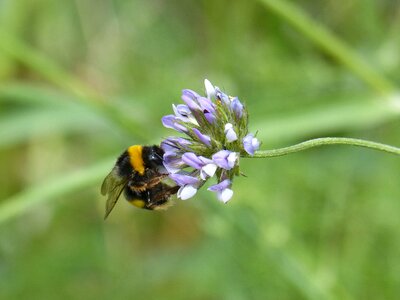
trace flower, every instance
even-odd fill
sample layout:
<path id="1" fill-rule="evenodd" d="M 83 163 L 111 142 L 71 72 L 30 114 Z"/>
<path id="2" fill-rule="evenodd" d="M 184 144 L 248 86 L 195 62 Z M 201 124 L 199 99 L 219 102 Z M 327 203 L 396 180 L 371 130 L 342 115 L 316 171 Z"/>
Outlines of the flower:
<path id="1" fill-rule="evenodd" d="M 183 200 L 193 197 L 209 178 L 217 177 L 217 184 L 210 186 L 208 190 L 216 193 L 218 199 L 225 203 L 229 201 L 233 195 L 232 184 L 234 177 L 240 174 L 239 165 L 239 158 L 241 154 L 253 154 L 259 148 L 260 142 L 248 130 L 248 111 L 238 97 L 230 97 L 206 79 L 204 83 L 206 92 L 204 97 L 189 89 L 182 90 L 182 97 L 184 104 L 172 105 L 174 114 L 162 117 L 162 122 L 165 127 L 175 130 L 186 135 L 186 137 L 169 137 L 162 141 L 161 147 L 164 151 L 163 163 L 171 179 L 180 187 L 177 196 Z"/>
<path id="2" fill-rule="evenodd" d="M 191 122 L 196 125 L 198 125 L 197 121 L 196 120 L 191 113 L 191 112 L 188 106 L 186 105 L 181 104 L 176 106 L 173 104 L 172 106 L 176 117 L 184 122 Z"/>
<path id="3" fill-rule="evenodd" d="M 246 152 L 251 155 L 254 155 L 254 152 L 259 149 L 260 143 L 257 138 L 255 138 L 253 134 L 250 133 L 244 137 L 243 140 L 243 145 Z"/>
<path id="4" fill-rule="evenodd" d="M 233 195 L 233 190 L 230 189 L 231 185 L 231 181 L 228 179 L 226 179 L 224 180 L 218 184 L 212 186 L 207 189 L 210 191 L 217 192 L 217 196 L 220 201 L 224 203 L 226 203 L 230 200 Z"/>
<path id="5" fill-rule="evenodd" d="M 225 123 L 225 130 L 224 130 L 226 137 L 227 142 L 232 142 L 236 140 L 237 140 L 237 136 L 233 128 L 233 125 L 231 123 L 227 123 L 226 125 Z"/>
<path id="6" fill-rule="evenodd" d="M 195 177 L 189 176 L 191 175 L 175 174 L 170 174 L 170 178 L 172 178 L 180 187 L 180 188 L 177 193 L 178 198 L 183 199 L 181 200 L 186 200 L 194 196 L 197 192 L 197 191 L 199 184 L 199 180 Z"/>
<path id="7" fill-rule="evenodd" d="M 223 168 L 221 169 L 229 170 L 233 168 L 235 166 L 237 158 L 237 153 L 229 151 L 230 150 L 222 150 L 212 155 L 212 159 L 218 167 Z"/>

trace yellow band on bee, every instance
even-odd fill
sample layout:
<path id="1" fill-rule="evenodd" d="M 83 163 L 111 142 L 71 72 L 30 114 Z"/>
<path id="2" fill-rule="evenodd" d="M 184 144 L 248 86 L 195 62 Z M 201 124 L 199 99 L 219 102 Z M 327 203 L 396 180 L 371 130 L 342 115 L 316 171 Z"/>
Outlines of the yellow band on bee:
<path id="1" fill-rule="evenodd" d="M 144 201 L 140 199 L 135 199 L 128 201 L 133 205 L 139 208 L 143 208 L 145 205 L 145 201 Z"/>
<path id="2" fill-rule="evenodd" d="M 130 146 L 128 149 L 128 153 L 130 158 L 130 162 L 134 170 L 138 172 L 141 175 L 143 175 L 145 171 L 144 160 L 143 162 L 142 153 L 143 147 L 140 145 L 133 145 L 135 146 Z"/>

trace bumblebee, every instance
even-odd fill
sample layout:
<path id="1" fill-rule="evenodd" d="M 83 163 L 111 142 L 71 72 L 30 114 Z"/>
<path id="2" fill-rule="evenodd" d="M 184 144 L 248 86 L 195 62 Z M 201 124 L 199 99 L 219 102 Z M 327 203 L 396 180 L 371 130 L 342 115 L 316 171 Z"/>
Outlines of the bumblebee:
<path id="1" fill-rule="evenodd" d="M 132 145 L 119 156 L 115 165 L 111 171 L 104 180 L 101 187 L 101 191 L 102 195 L 108 195 L 104 220 L 109 215 L 123 191 L 126 200 L 136 207 L 152 210 L 162 209 L 168 207 L 170 197 L 178 192 L 179 186 L 171 186 L 163 182 L 168 174 L 163 165 L 163 157 L 164 151 L 156 145 L 150 146 Z"/>

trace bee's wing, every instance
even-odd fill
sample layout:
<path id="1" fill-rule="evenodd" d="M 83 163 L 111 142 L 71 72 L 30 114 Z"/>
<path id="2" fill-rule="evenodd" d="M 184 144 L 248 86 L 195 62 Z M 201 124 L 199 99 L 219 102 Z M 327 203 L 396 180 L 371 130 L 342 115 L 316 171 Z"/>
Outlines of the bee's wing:
<path id="1" fill-rule="evenodd" d="M 101 187 L 101 193 L 108 196 L 106 203 L 106 210 L 105 214 L 104 219 L 106 219 L 114 207 L 126 185 L 128 181 L 128 178 L 119 176 L 115 167 L 107 176 L 104 180 Z"/>

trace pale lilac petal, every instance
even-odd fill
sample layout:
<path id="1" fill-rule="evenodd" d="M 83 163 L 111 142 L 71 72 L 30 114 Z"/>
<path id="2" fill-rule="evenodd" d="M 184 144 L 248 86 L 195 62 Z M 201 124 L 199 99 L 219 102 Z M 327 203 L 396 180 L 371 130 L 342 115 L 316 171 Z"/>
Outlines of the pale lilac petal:
<path id="1" fill-rule="evenodd" d="M 241 118 L 243 113 L 243 105 L 237 97 L 235 97 L 231 102 L 231 108 L 233 112 L 234 112 L 237 117 L 237 118 Z"/>
<path id="2" fill-rule="evenodd" d="M 173 115 L 168 115 L 163 117 L 162 118 L 162 125 L 163 123 L 164 127 L 174 129 L 180 132 L 187 132 L 187 128 L 177 122 L 178 119 Z"/>
<path id="3" fill-rule="evenodd" d="M 175 152 L 179 150 L 180 149 L 187 149 L 192 143 L 189 141 L 183 138 L 179 137 L 169 137 L 162 141 L 160 146 L 164 151 L 165 152 Z"/>
<path id="4" fill-rule="evenodd" d="M 197 99 L 197 100 L 201 108 L 204 113 L 210 113 L 214 114 L 215 112 L 214 104 L 207 98 L 201 97 Z"/>
<path id="5" fill-rule="evenodd" d="M 226 179 L 221 182 L 208 188 L 209 191 L 217 192 L 217 196 L 220 201 L 225 203 L 229 201 L 231 198 L 233 194 L 233 191 L 230 189 L 231 185 L 231 181 L 228 179 Z"/>
<path id="6" fill-rule="evenodd" d="M 197 157 L 202 161 L 203 165 L 210 164 L 214 163 L 213 162 L 211 159 L 201 156 Z"/>
<path id="7" fill-rule="evenodd" d="M 220 90 L 218 87 L 215 87 L 216 98 L 218 99 L 228 107 L 230 106 L 230 102 L 231 102 L 229 98 L 229 96 L 222 92 Z"/>
<path id="8" fill-rule="evenodd" d="M 228 129 L 230 130 L 226 131 L 226 141 L 228 142 L 232 142 L 237 140 L 237 136 L 234 130 L 232 129 Z"/>
<path id="9" fill-rule="evenodd" d="M 188 97 L 184 96 L 182 96 L 182 100 L 185 102 L 192 112 L 195 111 L 201 111 L 201 109 L 199 105 L 192 99 Z"/>
<path id="10" fill-rule="evenodd" d="M 204 115 L 207 121 L 211 124 L 213 124 L 215 122 L 216 118 L 216 116 L 214 114 L 206 112 L 205 114 L 204 112 Z"/>
<path id="11" fill-rule="evenodd" d="M 215 185 L 210 186 L 208 189 L 209 191 L 218 192 L 223 190 L 231 186 L 231 181 L 228 179 L 226 179 L 221 182 Z"/>
<path id="12" fill-rule="evenodd" d="M 182 158 L 183 162 L 184 162 L 189 166 L 199 170 L 204 166 L 204 164 L 195 154 L 191 152 L 186 152 L 188 153 L 183 154 Z"/>
<path id="13" fill-rule="evenodd" d="M 231 123 L 227 123 L 225 126 L 225 130 L 224 130 L 226 137 L 227 142 L 232 142 L 236 140 L 237 140 L 237 135 L 233 128 L 233 125 Z"/>
<path id="14" fill-rule="evenodd" d="M 233 194 L 233 190 L 227 188 L 222 191 L 217 193 L 217 197 L 221 202 L 226 203 L 232 198 Z"/>
<path id="15" fill-rule="evenodd" d="M 228 163 L 227 159 L 228 157 L 232 152 L 228 150 L 221 150 L 213 155 L 212 158 L 212 159 L 217 166 L 227 170 L 231 169 L 231 168 Z"/>
<path id="16" fill-rule="evenodd" d="M 206 91 L 207 98 L 212 99 L 210 98 L 215 97 L 215 89 L 214 87 L 208 79 L 205 79 L 204 82 L 205 87 Z"/>
<path id="17" fill-rule="evenodd" d="M 185 164 L 182 159 L 181 157 L 177 156 L 178 155 L 174 152 L 170 151 L 169 152 L 165 152 L 163 156 L 163 164 L 166 169 L 167 169 L 168 173 L 176 173 L 180 171 Z"/>
<path id="18" fill-rule="evenodd" d="M 173 115 L 166 115 L 168 116 L 163 116 L 162 119 L 162 124 L 165 126 L 163 127 L 174 129 L 173 125 L 176 119 L 177 118 Z"/>
<path id="19" fill-rule="evenodd" d="M 202 167 L 200 171 L 200 178 L 203 180 L 205 180 L 209 177 L 215 176 L 214 175 L 217 169 L 217 165 L 213 163 L 211 163 Z"/>
<path id="20" fill-rule="evenodd" d="M 184 122 L 189 122 L 198 126 L 199 125 L 188 106 L 186 105 L 181 104 L 176 106 L 173 103 L 173 108 L 176 118 Z"/>
<path id="21" fill-rule="evenodd" d="M 197 128 L 192 128 L 193 132 L 194 132 L 201 142 L 208 146 L 211 146 L 211 138 L 208 136 L 201 133 Z"/>
<path id="22" fill-rule="evenodd" d="M 232 168 L 235 166 L 238 156 L 237 153 L 233 152 L 229 154 L 227 158 L 228 164 L 229 167 Z"/>
<path id="23" fill-rule="evenodd" d="M 194 186 L 190 185 L 185 185 L 180 188 L 177 193 L 177 197 L 181 199 L 182 200 L 186 200 L 192 197 L 197 193 L 197 189 Z"/>
<path id="24" fill-rule="evenodd" d="M 243 138 L 243 145 L 246 152 L 251 155 L 254 155 L 254 152 L 258 150 L 260 145 L 260 143 L 257 138 L 255 138 L 253 134 L 250 133 Z"/>
<path id="25" fill-rule="evenodd" d="M 196 99 L 200 97 L 198 94 L 193 91 L 189 90 L 183 90 L 181 98 L 185 102 L 188 107 L 192 112 L 197 111 L 201 111 L 201 109 Z"/>
<path id="26" fill-rule="evenodd" d="M 170 176 L 169 177 L 175 181 L 179 186 L 189 185 L 193 185 L 198 184 L 199 180 L 198 178 L 189 175 L 179 174 L 170 174 Z"/>
<path id="27" fill-rule="evenodd" d="M 200 95 L 194 91 L 189 89 L 185 89 L 182 91 L 182 95 L 184 95 L 193 99 L 194 100 L 200 97 Z"/>
<path id="28" fill-rule="evenodd" d="M 173 109 L 176 116 L 179 117 L 185 117 L 187 118 L 190 113 L 191 115 L 191 112 L 188 106 L 183 104 L 176 105 L 172 104 Z"/>
<path id="29" fill-rule="evenodd" d="M 167 139 L 161 142 L 160 146 L 164 151 L 165 152 L 175 152 L 179 150 L 179 147 L 177 146 L 173 143 Z"/>

